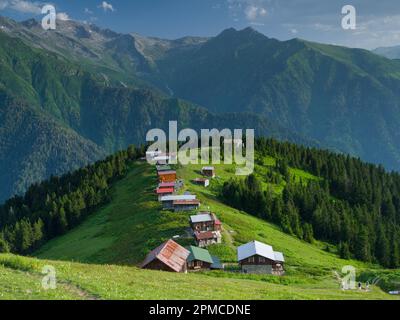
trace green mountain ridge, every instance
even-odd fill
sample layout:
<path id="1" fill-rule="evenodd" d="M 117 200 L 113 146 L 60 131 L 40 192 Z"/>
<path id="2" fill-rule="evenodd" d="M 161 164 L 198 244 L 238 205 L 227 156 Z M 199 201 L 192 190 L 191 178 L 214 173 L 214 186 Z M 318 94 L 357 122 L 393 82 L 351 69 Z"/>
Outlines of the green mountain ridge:
<path id="1" fill-rule="evenodd" d="M 6 199 L 15 193 L 20 194 L 26 191 L 31 184 L 38 182 L 52 175 L 60 175 L 71 170 L 74 170 L 105 156 L 105 151 L 94 143 L 82 137 L 75 132 L 40 112 L 29 107 L 23 102 L 15 100 L 6 95 L 0 89 L 0 125 L 0 179 L 2 186 L 0 190 L 0 200 Z"/>
<path id="2" fill-rule="evenodd" d="M 235 112 L 245 111 L 264 115 L 288 129 L 320 141 L 321 145 L 359 156 L 369 162 L 380 163 L 391 169 L 397 169 L 399 165 L 398 127 L 400 110 L 400 97 L 397 89 L 400 83 L 400 62 L 377 56 L 365 50 L 354 49 L 313 43 L 297 39 L 281 42 L 267 37 L 251 29 L 238 30 L 228 29 L 196 49 L 183 52 L 179 55 L 166 56 L 158 62 L 161 76 L 175 95 L 202 105 L 214 112 L 224 112 L 228 110 Z"/>
<path id="3" fill-rule="evenodd" d="M 7 33 L 0 32 L 0 87 L 1 95 L 0 106 L 5 115 L 0 121 L 0 137 L 4 141 L 10 141 L 17 150 L 3 148 L 3 152 L 9 152 L 8 156 L 0 153 L 0 159 L 14 162 L 13 171 L 9 171 L 10 165 L 1 163 L 6 172 L 0 178 L 3 186 L 0 195 L 0 201 L 16 193 L 23 192 L 28 185 L 46 178 L 53 174 L 60 174 L 98 159 L 106 153 L 111 153 L 124 148 L 133 143 L 144 143 L 147 131 L 156 127 L 167 129 L 169 120 L 179 120 L 180 128 L 190 127 L 199 130 L 203 128 L 255 128 L 258 134 L 310 144 L 314 142 L 291 132 L 271 122 L 264 117 L 251 114 L 245 115 L 230 114 L 222 115 L 213 114 L 205 109 L 185 101 L 167 97 L 154 90 L 114 85 L 108 81 L 100 74 L 93 74 L 82 66 L 68 60 L 64 57 L 48 51 L 28 46 L 19 38 L 9 37 Z M 19 113 L 24 117 L 27 128 L 35 127 L 35 118 L 27 115 L 36 114 L 41 118 L 40 126 L 44 132 L 60 137 L 61 141 L 70 139 L 82 145 L 70 149 L 68 143 L 63 143 L 58 146 L 48 139 L 44 139 L 45 134 L 39 131 L 31 131 L 30 139 L 23 140 L 22 127 L 16 127 L 17 117 Z M 25 107 L 20 108 L 17 101 L 21 101 Z M 31 165 L 26 165 L 25 159 L 30 159 Z M 15 141 L 20 142 L 17 149 Z M 51 151 L 48 157 L 43 156 Z"/>
<path id="4" fill-rule="evenodd" d="M 269 38 L 251 28 L 240 30 L 232 28 L 225 30 L 215 37 L 206 38 L 190 37 L 174 40 L 168 40 L 141 36 L 136 34 L 121 34 L 92 25 L 71 21 L 59 21 L 58 28 L 55 32 L 45 33 L 35 21 L 29 21 L 20 24 L 13 22 L 5 23 L 9 35 L 23 39 L 27 43 L 55 52 L 82 65 L 116 85 L 134 85 L 142 88 L 147 87 L 177 98 L 181 98 L 206 108 L 214 113 L 239 112 L 253 113 L 267 118 L 281 127 L 315 141 L 319 141 L 322 146 L 361 157 L 367 161 L 384 165 L 390 169 L 400 169 L 400 149 L 398 129 L 400 121 L 400 97 L 397 89 L 400 81 L 400 62 L 384 58 L 365 50 L 313 43 L 299 39 L 284 41 Z"/>
<path id="5" fill-rule="evenodd" d="M 373 50 L 373 52 L 377 54 L 385 57 L 391 59 L 400 59 L 400 44 L 399 46 L 385 47 L 380 47 Z"/>

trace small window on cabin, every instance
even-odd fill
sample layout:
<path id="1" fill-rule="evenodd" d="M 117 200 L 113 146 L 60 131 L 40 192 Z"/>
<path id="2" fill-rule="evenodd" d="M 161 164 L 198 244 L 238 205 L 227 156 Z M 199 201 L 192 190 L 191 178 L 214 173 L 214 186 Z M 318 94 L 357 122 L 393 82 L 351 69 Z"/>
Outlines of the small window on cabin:
<path id="1" fill-rule="evenodd" d="M 254 263 L 255 261 L 255 257 L 251 257 L 248 259 L 249 263 Z"/>
<path id="2" fill-rule="evenodd" d="M 264 263 L 265 262 L 265 258 L 263 257 L 259 257 L 259 261 L 260 263 Z"/>

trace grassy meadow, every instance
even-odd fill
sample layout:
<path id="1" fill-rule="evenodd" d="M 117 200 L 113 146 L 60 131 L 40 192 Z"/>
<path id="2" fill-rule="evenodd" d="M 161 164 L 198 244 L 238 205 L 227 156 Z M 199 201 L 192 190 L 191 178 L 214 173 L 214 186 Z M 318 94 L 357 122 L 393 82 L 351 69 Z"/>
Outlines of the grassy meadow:
<path id="1" fill-rule="evenodd" d="M 189 213 L 177 213 L 162 211 L 154 193 L 157 182 L 154 168 L 144 163 L 135 163 L 125 178 L 114 185 L 112 192 L 112 201 L 92 215 L 82 224 L 65 235 L 50 241 L 37 251 L 34 258 L 24 258 L 11 255 L 0 255 L 0 283 L 5 284 L 0 295 L 2 299 L 229 299 L 396 299 L 374 285 L 371 291 L 341 291 L 339 277 L 343 265 L 353 265 L 366 281 L 387 271 L 378 266 L 351 260 L 341 260 L 333 250 L 326 251 L 327 243 L 317 242 L 310 244 L 284 233 L 276 226 L 223 204 L 218 198 L 218 192 L 224 181 L 234 177 L 235 167 L 231 165 L 216 165 L 217 175 L 208 189 L 189 182 L 199 175 L 202 165 L 178 167 L 178 177 L 185 180 L 185 187 L 180 192 L 189 191 L 196 194 L 201 201 L 201 209 L 214 211 L 223 223 L 223 243 L 209 247 L 211 253 L 218 256 L 227 265 L 229 272 L 218 271 L 183 274 L 177 274 L 137 269 L 138 265 L 149 251 L 165 240 L 180 235 L 177 241 L 184 245 L 193 243 L 187 232 Z M 247 275 L 236 272 L 236 246 L 256 239 L 273 246 L 275 250 L 284 252 L 286 275 L 281 277 L 266 275 Z M 44 291 L 40 289 L 41 269 L 46 263 L 55 266 L 59 285 L 57 290 Z M 256 174 L 262 175 L 274 162 L 274 158 L 266 158 L 256 164 Z M 291 169 L 291 174 L 301 181 L 318 178 L 300 170 Z M 269 185 L 277 194 L 282 189 L 283 185 Z"/>

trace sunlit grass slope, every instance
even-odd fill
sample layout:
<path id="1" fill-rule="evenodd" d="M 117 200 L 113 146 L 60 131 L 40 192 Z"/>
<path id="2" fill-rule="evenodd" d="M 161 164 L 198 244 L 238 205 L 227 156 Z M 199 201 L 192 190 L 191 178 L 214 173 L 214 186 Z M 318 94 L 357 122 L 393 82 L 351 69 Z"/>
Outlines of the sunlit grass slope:
<path id="1" fill-rule="evenodd" d="M 139 270 L 135 268 L 149 251 L 166 239 L 179 235 L 183 236 L 179 242 L 189 244 L 191 240 L 184 238 L 188 224 L 189 213 L 174 213 L 161 210 L 154 194 L 156 183 L 155 169 L 144 163 L 136 163 L 125 178 L 117 183 L 112 190 L 112 202 L 91 216 L 81 225 L 67 234 L 49 242 L 36 253 L 37 258 L 78 262 L 86 264 L 77 264 L 62 262 L 55 262 L 65 275 L 67 280 L 85 287 L 89 292 L 102 298 L 186 298 L 190 299 L 203 298 L 253 298 L 257 299 L 272 298 L 344 299 L 351 298 L 392 298 L 375 287 L 372 292 L 342 292 L 339 288 L 338 274 L 344 265 L 354 265 L 359 273 L 365 270 L 380 270 L 378 266 L 340 259 L 336 254 L 326 251 L 327 244 L 318 242 L 310 244 L 284 233 L 274 225 L 225 205 L 218 198 L 218 191 L 224 180 L 234 177 L 235 168 L 231 165 L 216 165 L 218 177 L 212 181 L 211 187 L 206 189 L 191 183 L 190 180 L 198 176 L 202 165 L 193 165 L 178 168 L 178 176 L 185 180 L 185 188 L 180 192 L 189 191 L 195 193 L 201 201 L 201 209 L 215 212 L 224 225 L 223 244 L 209 247 L 212 253 L 219 256 L 223 262 L 234 265 L 236 261 L 236 246 L 255 239 L 269 244 L 285 254 L 287 274 L 283 277 L 248 275 L 226 272 L 212 272 L 197 274 L 179 275 Z M 300 170 L 292 170 L 291 173 L 303 181 L 318 178 Z M 275 163 L 273 159 L 265 159 L 265 163 L 257 170 L 258 174 Z M 279 193 L 282 186 L 274 185 L 274 190 Z M 98 264 L 111 264 L 123 266 L 102 266 Z M 250 290 L 245 290 L 246 286 L 255 286 Z M 194 291 L 193 286 L 203 289 Z M 217 277 L 219 289 L 215 287 Z M 110 286 L 116 286 L 116 293 Z M 140 288 L 140 293 L 133 288 Z M 237 288 L 240 282 L 242 289 Z"/>

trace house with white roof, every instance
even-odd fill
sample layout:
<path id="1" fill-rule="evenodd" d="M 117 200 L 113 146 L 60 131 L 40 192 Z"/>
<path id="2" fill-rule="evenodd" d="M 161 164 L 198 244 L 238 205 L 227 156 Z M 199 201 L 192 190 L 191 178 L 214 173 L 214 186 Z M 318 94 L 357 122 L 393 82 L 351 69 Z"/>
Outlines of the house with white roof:
<path id="1" fill-rule="evenodd" d="M 280 275 L 284 274 L 284 258 L 283 253 L 274 251 L 272 246 L 262 243 L 258 241 L 252 241 L 237 248 L 238 261 L 243 273 L 260 274 L 271 274 Z"/>

